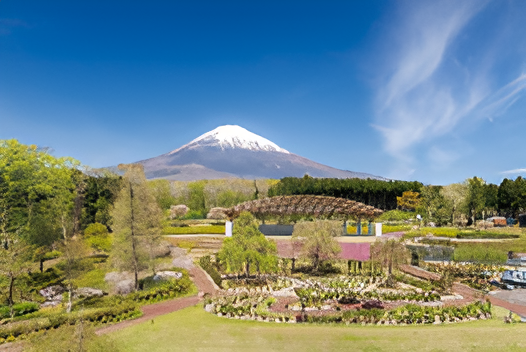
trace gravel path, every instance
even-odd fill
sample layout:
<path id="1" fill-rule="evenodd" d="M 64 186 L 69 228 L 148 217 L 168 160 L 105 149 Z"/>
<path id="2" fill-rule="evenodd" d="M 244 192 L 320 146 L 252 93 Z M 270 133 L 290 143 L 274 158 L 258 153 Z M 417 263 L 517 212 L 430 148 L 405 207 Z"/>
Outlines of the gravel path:
<path id="1" fill-rule="evenodd" d="M 185 297 L 161 302 L 141 307 L 143 314 L 142 316 L 136 319 L 124 321 L 119 323 L 103 327 L 97 330 L 96 334 L 100 335 L 110 333 L 134 325 L 147 321 L 155 322 L 153 319 L 158 316 L 166 314 L 195 305 L 201 301 L 204 294 L 214 295 L 216 291 L 213 283 L 203 269 L 195 265 L 193 268 L 189 270 L 189 274 L 197 287 L 199 292 L 198 296 Z"/>

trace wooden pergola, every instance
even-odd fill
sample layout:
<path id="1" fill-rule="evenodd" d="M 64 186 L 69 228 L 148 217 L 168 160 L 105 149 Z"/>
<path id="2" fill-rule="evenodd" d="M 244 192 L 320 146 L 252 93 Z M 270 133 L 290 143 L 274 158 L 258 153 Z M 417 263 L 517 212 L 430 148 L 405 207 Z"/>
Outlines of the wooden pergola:
<path id="1" fill-rule="evenodd" d="M 319 217 L 324 217 L 339 216 L 345 218 L 352 217 L 371 220 L 381 215 L 383 211 L 374 207 L 358 202 L 346 199 L 326 196 L 304 195 L 294 195 L 290 196 L 278 196 L 267 198 L 248 201 L 227 209 L 224 212 L 231 221 L 244 211 L 248 211 L 256 216 L 262 216 L 273 215 L 277 216 L 298 214 Z"/>

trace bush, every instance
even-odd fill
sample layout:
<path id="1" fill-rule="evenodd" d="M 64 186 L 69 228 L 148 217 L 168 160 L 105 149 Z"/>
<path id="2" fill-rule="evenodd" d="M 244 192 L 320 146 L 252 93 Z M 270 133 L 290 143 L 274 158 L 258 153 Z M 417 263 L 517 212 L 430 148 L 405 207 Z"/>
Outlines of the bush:
<path id="1" fill-rule="evenodd" d="M 42 273 L 38 272 L 34 272 L 30 273 L 26 276 L 21 277 L 20 280 L 25 281 L 25 285 L 29 287 L 36 292 L 44 288 L 55 285 L 61 285 L 64 278 L 63 272 L 55 267 L 51 267 Z"/>
<path id="2" fill-rule="evenodd" d="M 212 265 L 210 256 L 202 256 L 199 261 L 199 265 L 206 271 L 217 285 L 220 286 L 222 281 L 221 276 L 214 266 Z"/>
<path id="3" fill-rule="evenodd" d="M 84 231 L 84 235 L 88 237 L 95 236 L 101 236 L 106 235 L 108 234 L 108 230 L 106 226 L 102 224 L 98 223 L 93 223 L 89 225 L 88 225 Z"/>
<path id="4" fill-rule="evenodd" d="M 207 214 L 207 211 L 205 210 L 201 211 L 195 210 L 190 210 L 187 214 L 182 217 L 181 219 L 185 220 L 188 219 L 205 219 Z"/>
<path id="5" fill-rule="evenodd" d="M 37 303 L 31 302 L 24 302 L 22 303 L 18 303 L 13 305 L 13 310 L 14 316 L 20 316 L 28 314 L 39 310 L 39 306 Z M 11 317 L 11 310 L 9 306 L 3 306 L 1 307 L 0 308 L 0 319 L 5 319 Z"/>
<path id="6" fill-rule="evenodd" d="M 85 240 L 88 245 L 92 248 L 98 251 L 107 252 L 111 251 L 112 245 L 112 237 L 109 235 L 107 227 L 105 225 L 98 223 L 92 223 L 84 230 Z"/>
<path id="7" fill-rule="evenodd" d="M 105 235 L 94 236 L 86 237 L 85 241 L 90 247 L 97 251 L 102 252 L 108 253 L 110 252 L 112 248 L 113 240 L 112 236 L 108 234 Z"/>
<path id="8" fill-rule="evenodd" d="M 392 210 L 385 212 L 376 220 L 381 222 L 392 221 L 404 221 L 408 220 L 413 219 L 417 216 L 415 212 L 411 212 L 399 210 Z"/>

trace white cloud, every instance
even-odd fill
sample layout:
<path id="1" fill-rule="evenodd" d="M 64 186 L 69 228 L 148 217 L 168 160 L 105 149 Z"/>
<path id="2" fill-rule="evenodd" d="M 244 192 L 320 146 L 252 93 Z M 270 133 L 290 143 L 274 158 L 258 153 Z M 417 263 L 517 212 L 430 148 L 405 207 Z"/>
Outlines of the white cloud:
<path id="1" fill-rule="evenodd" d="M 501 172 L 501 174 L 519 174 L 526 173 L 526 168 L 519 168 L 521 169 L 516 169 L 504 171 Z"/>
<path id="2" fill-rule="evenodd" d="M 400 161 L 397 167 L 413 171 L 418 160 L 415 154 L 425 155 L 447 165 L 459 157 L 449 155 L 434 144 L 435 140 L 457 129 L 461 122 L 469 118 L 485 117 L 491 120 L 501 114 L 526 92 L 526 74 L 520 73 L 507 82 L 494 79 L 495 65 L 500 65 L 501 48 L 498 40 L 485 42 L 483 46 L 477 46 L 477 53 L 465 53 L 471 49 L 469 39 L 479 35 L 474 25 L 478 16 L 485 8 L 487 1 L 418 1 L 405 3 L 400 10 L 401 18 L 391 24 L 394 40 L 390 45 L 396 48 L 379 54 L 389 58 L 385 67 L 378 68 L 383 75 L 376 90 L 377 115 L 373 125 L 383 136 L 385 151 Z M 415 153 L 417 148 L 429 148 L 428 153 Z"/>

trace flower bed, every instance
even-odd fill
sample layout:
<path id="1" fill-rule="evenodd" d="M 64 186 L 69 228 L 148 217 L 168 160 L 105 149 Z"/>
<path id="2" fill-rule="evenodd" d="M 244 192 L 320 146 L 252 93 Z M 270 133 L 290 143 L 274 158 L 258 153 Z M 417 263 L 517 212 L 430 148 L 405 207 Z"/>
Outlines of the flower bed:
<path id="1" fill-rule="evenodd" d="M 445 306 L 440 301 L 440 296 L 436 291 L 422 289 L 428 287 L 424 281 L 416 283 L 420 288 L 405 285 L 403 289 L 391 289 L 379 287 L 385 282 L 385 277 L 372 277 L 358 276 L 350 277 L 342 276 L 334 278 L 301 280 L 281 277 L 241 280 L 232 280 L 236 284 L 224 292 L 223 296 L 208 299 L 205 304 L 205 310 L 219 316 L 237 319 L 247 319 L 278 322 L 295 322 L 365 324 L 383 324 L 387 325 L 445 323 L 490 318 L 491 304 L 476 302 L 461 307 Z M 257 285 L 273 281 L 276 288 L 283 288 L 278 291 L 273 290 L 272 287 Z M 249 283 L 248 287 L 242 285 Z"/>
<path id="2" fill-rule="evenodd" d="M 244 288 L 248 290 L 253 289 L 259 288 L 261 292 L 261 290 L 266 289 L 267 291 L 278 290 L 289 287 L 292 287 L 293 283 L 291 279 L 287 278 L 269 275 L 268 275 L 257 278 L 243 278 L 239 279 L 234 276 L 226 276 L 222 277 L 221 285 L 224 289 L 237 288 Z"/>
<path id="3" fill-rule="evenodd" d="M 327 311 L 328 314 L 313 314 L 305 309 L 300 312 L 273 312 L 269 309 L 277 300 L 265 295 L 251 295 L 245 294 L 238 296 L 226 296 L 206 300 L 204 309 L 221 317 L 236 319 L 294 323 L 298 322 L 321 323 L 367 324 L 386 325 L 429 324 L 451 323 L 491 318 L 491 303 L 476 302 L 460 307 L 425 306 L 414 304 L 406 304 L 393 309 L 385 310 L 379 301 L 368 301 L 369 305 L 362 305 L 362 309 Z"/>

